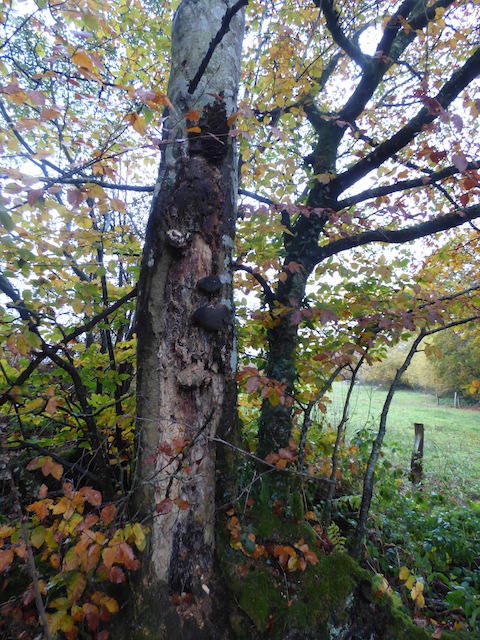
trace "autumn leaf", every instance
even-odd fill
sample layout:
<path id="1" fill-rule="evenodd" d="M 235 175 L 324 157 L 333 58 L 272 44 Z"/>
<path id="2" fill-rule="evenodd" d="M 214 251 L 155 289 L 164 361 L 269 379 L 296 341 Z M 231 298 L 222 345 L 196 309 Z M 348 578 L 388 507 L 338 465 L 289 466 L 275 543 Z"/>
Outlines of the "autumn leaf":
<path id="1" fill-rule="evenodd" d="M 106 524 L 110 524 L 113 520 L 116 514 L 116 508 L 114 504 L 110 503 L 103 507 L 100 513 L 100 517 L 102 521 Z"/>
<path id="2" fill-rule="evenodd" d="M 62 402 L 60 398 L 52 396 L 48 401 L 47 404 L 45 408 L 45 412 L 49 414 L 51 416 L 55 415 L 56 412 L 58 407 L 61 403 Z"/>
<path id="3" fill-rule="evenodd" d="M 82 572 L 76 570 L 72 575 L 68 582 L 67 589 L 67 597 L 71 603 L 76 603 L 80 598 L 84 591 L 86 587 L 87 583 L 85 576 Z"/>
<path id="4" fill-rule="evenodd" d="M 73 630 L 74 626 L 74 622 L 72 618 L 68 613 L 66 609 L 62 609 L 54 613 L 47 613 L 46 617 L 48 624 L 49 630 L 52 635 L 56 635 L 60 631 L 67 633 Z"/>
<path id="5" fill-rule="evenodd" d="M 161 515 L 167 514 L 171 512 L 173 507 L 173 502 L 171 499 L 167 498 L 156 504 L 156 513 L 160 514 Z"/>
<path id="6" fill-rule="evenodd" d="M 424 583 L 417 580 L 411 590 L 411 598 L 415 603 L 416 607 L 421 608 L 425 607 L 425 601 L 423 593 L 424 589 Z"/>
<path id="7" fill-rule="evenodd" d="M 126 207 L 125 202 L 117 198 L 112 198 L 110 201 L 111 206 L 115 211 L 119 211 L 121 213 L 125 213 L 126 211 Z"/>
<path id="8" fill-rule="evenodd" d="M 179 509 L 180 510 L 187 510 L 190 506 L 189 502 L 180 498 L 176 498 L 173 502 Z"/>
<path id="9" fill-rule="evenodd" d="M 146 540 L 145 529 L 139 522 L 133 524 L 132 531 L 133 537 L 135 545 L 140 552 L 144 551 L 146 544 Z"/>
<path id="10" fill-rule="evenodd" d="M 468 165 L 468 161 L 466 157 L 464 155 L 458 154 L 454 154 L 452 157 L 452 162 L 457 169 L 461 172 L 463 172 L 467 169 Z"/>
<path id="11" fill-rule="evenodd" d="M 126 118 L 127 122 L 129 122 L 135 131 L 143 136 L 146 132 L 147 124 L 144 118 L 139 115 L 139 114 L 135 112 L 130 114 Z"/>
<path id="12" fill-rule="evenodd" d="M 82 50 L 83 51 L 79 51 L 72 55 L 72 60 L 78 67 L 82 67 L 90 71 L 92 71 L 94 67 L 93 61 L 92 60 L 86 51 Z"/>
<path id="13" fill-rule="evenodd" d="M 87 198 L 87 194 L 82 191 L 83 190 L 77 189 L 69 189 L 67 192 L 67 202 L 73 206 L 77 206 Z"/>
<path id="14" fill-rule="evenodd" d="M 42 499 L 44 500 L 37 501 L 31 504 L 26 507 L 26 511 L 30 512 L 34 512 L 41 522 L 49 515 L 49 507 L 53 504 L 53 500 L 48 500 Z"/>
<path id="15" fill-rule="evenodd" d="M 0 549 L 0 572 L 5 571 L 10 568 L 14 558 L 14 553 L 12 549 Z"/>
<path id="16" fill-rule="evenodd" d="M 44 121 L 55 120 L 61 116 L 62 114 L 61 110 L 55 107 L 49 107 L 51 108 L 46 108 L 41 111 L 40 114 L 40 119 Z"/>
<path id="17" fill-rule="evenodd" d="M 101 505 L 102 501 L 102 495 L 99 491 L 87 486 L 80 489 L 79 494 L 85 497 L 85 500 L 93 506 L 97 507 Z"/>
<path id="18" fill-rule="evenodd" d="M 64 472 L 64 468 L 60 463 L 54 462 L 52 458 L 46 456 L 41 467 L 42 474 L 46 477 L 51 474 L 55 479 L 59 480 L 62 476 Z"/>

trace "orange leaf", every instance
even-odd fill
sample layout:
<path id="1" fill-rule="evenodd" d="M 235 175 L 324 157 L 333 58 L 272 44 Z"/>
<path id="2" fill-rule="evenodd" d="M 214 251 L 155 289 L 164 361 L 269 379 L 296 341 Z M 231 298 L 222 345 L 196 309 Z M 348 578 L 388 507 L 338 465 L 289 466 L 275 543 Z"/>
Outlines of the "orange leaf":
<path id="1" fill-rule="evenodd" d="M 197 110 L 191 109 L 191 110 L 187 112 L 184 116 L 185 119 L 191 122 L 196 122 L 200 119 L 201 113 Z"/>
<path id="2" fill-rule="evenodd" d="M 188 501 L 180 499 L 181 498 L 176 498 L 174 501 L 175 505 L 181 510 L 186 510 L 188 509 L 190 505 Z"/>
<path id="3" fill-rule="evenodd" d="M 8 569 L 11 565 L 13 561 L 14 555 L 13 550 L 11 549 L 7 549 L 5 550 L 1 550 L 0 553 L 0 572 L 2 572 Z"/>
<path id="4" fill-rule="evenodd" d="M 101 511 L 100 513 L 100 517 L 102 521 L 106 524 L 110 524 L 113 520 L 116 514 L 116 506 L 110 503 L 106 505 L 105 505 Z"/>
<path id="5" fill-rule="evenodd" d="M 239 114 L 239 112 L 234 112 L 228 117 L 227 122 L 227 124 L 229 127 L 234 123 L 237 118 Z"/>
<path id="6" fill-rule="evenodd" d="M 102 501 L 102 494 L 98 491 L 90 487 L 83 487 L 79 492 L 79 494 L 84 496 L 87 502 L 88 502 L 93 506 L 97 507 L 101 505 Z"/>
<path id="7" fill-rule="evenodd" d="M 54 502 L 51 500 L 40 500 L 42 501 L 37 501 L 26 507 L 26 511 L 33 511 L 41 521 L 45 519 L 48 515 L 49 511 L 48 510 L 48 506 Z"/>
<path id="8" fill-rule="evenodd" d="M 102 559 L 107 569 L 110 569 L 117 558 L 118 549 L 119 548 L 116 546 L 105 548 L 102 552 Z"/>
<path id="9" fill-rule="evenodd" d="M 61 403 L 60 399 L 54 396 L 52 396 L 47 403 L 45 410 L 50 416 L 53 416 L 56 412 L 57 408 L 60 404 Z"/>
<path id="10" fill-rule="evenodd" d="M 41 469 L 44 476 L 52 475 L 57 480 L 61 478 L 63 474 L 64 470 L 63 466 L 59 463 L 55 463 L 50 457 L 46 457 L 42 465 Z"/>
<path id="11" fill-rule="evenodd" d="M 72 56 L 72 60 L 78 67 L 82 67 L 90 71 L 92 71 L 94 67 L 93 61 L 90 57 L 87 52 L 83 51 L 79 51 Z"/>

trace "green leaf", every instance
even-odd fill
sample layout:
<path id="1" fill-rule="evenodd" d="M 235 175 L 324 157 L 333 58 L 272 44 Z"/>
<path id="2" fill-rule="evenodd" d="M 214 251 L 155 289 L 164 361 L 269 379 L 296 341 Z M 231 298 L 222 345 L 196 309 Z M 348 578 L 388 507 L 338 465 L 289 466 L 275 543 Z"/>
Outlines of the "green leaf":
<path id="1" fill-rule="evenodd" d="M 0 222 L 8 232 L 10 232 L 14 229 L 15 225 L 11 217 L 3 205 L 0 205 Z"/>

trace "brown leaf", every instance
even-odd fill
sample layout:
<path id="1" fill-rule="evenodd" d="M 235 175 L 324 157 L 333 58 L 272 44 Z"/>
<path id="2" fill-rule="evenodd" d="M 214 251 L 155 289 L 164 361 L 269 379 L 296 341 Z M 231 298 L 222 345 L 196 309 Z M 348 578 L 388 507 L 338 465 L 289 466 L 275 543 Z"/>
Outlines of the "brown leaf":
<path id="1" fill-rule="evenodd" d="M 170 498 L 166 498 L 156 505 L 156 512 L 161 515 L 170 513 L 172 510 L 173 506 L 173 502 Z"/>
<path id="2" fill-rule="evenodd" d="M 37 202 L 39 198 L 43 196 L 44 192 L 44 188 L 40 188 L 38 189 L 32 190 L 28 193 L 27 197 L 27 201 L 30 206 L 32 206 Z"/>

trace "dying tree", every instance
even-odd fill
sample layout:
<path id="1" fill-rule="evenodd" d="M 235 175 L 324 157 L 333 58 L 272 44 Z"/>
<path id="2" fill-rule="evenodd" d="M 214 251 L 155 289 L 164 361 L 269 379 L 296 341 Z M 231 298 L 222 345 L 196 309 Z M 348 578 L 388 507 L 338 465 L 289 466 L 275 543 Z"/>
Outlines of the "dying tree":
<path id="1" fill-rule="evenodd" d="M 453 257 L 439 251 L 423 273 L 408 242 L 425 238 L 434 247 L 442 233 L 470 224 L 473 254 L 478 255 L 478 68 L 478 4 L 465 0 L 382 2 L 290 0 L 275 3 L 256 0 L 182 0 L 173 18 L 169 3 L 38 3 L 26 17 L 5 4 L 3 34 L 2 143 L 6 151 L 0 219 L 3 226 L 1 290 L 11 307 L 2 310 L 2 403 L 7 409 L 4 430 L 16 454 L 26 450 L 40 455 L 31 470 L 69 479 L 61 491 L 41 485 L 35 506 L 9 489 L 24 546 L 15 542 L 15 528 L 2 529 L 2 569 L 9 571 L 24 553 L 29 559 L 38 622 L 47 634 L 98 634 L 119 605 L 86 584 L 125 581 L 124 569 L 139 569 L 133 546 L 144 555 L 118 633 L 140 638 L 322 637 L 396 637 L 423 633 L 379 610 L 368 580 L 345 554 L 330 554 L 334 545 L 327 534 L 339 490 L 351 393 L 361 367 L 382 356 L 384 348 L 413 333 L 413 349 L 439 329 L 478 319 L 478 272 L 445 288 L 440 277 Z M 338 422 L 330 460 L 317 465 L 308 439 L 334 380 L 349 379 L 345 405 Z M 394 384 L 388 396 L 360 490 L 362 503 L 349 549 L 359 558 Z M 39 577 L 34 550 L 60 572 L 56 582 Z M 153 192 L 137 286 L 135 273 L 146 203 Z M 258 518 L 282 515 L 280 530 L 256 528 L 250 505 Z M 154 187 L 144 175 L 161 152 L 160 169 Z M 137 334 L 136 410 L 132 406 L 134 369 L 131 355 Z M 321 522 L 306 524 L 305 509 L 313 505 L 321 510 Z M 22 514 L 33 512 L 29 532 L 22 531 Z M 56 538 L 69 550 L 60 558 Z M 67 443 L 77 445 L 70 461 Z M 77 501 L 73 515 L 65 505 Z M 413 355 L 411 350 L 394 383 Z M 8 487 L 19 483 L 10 473 Z M 135 313 L 130 301 L 139 294 Z"/>

